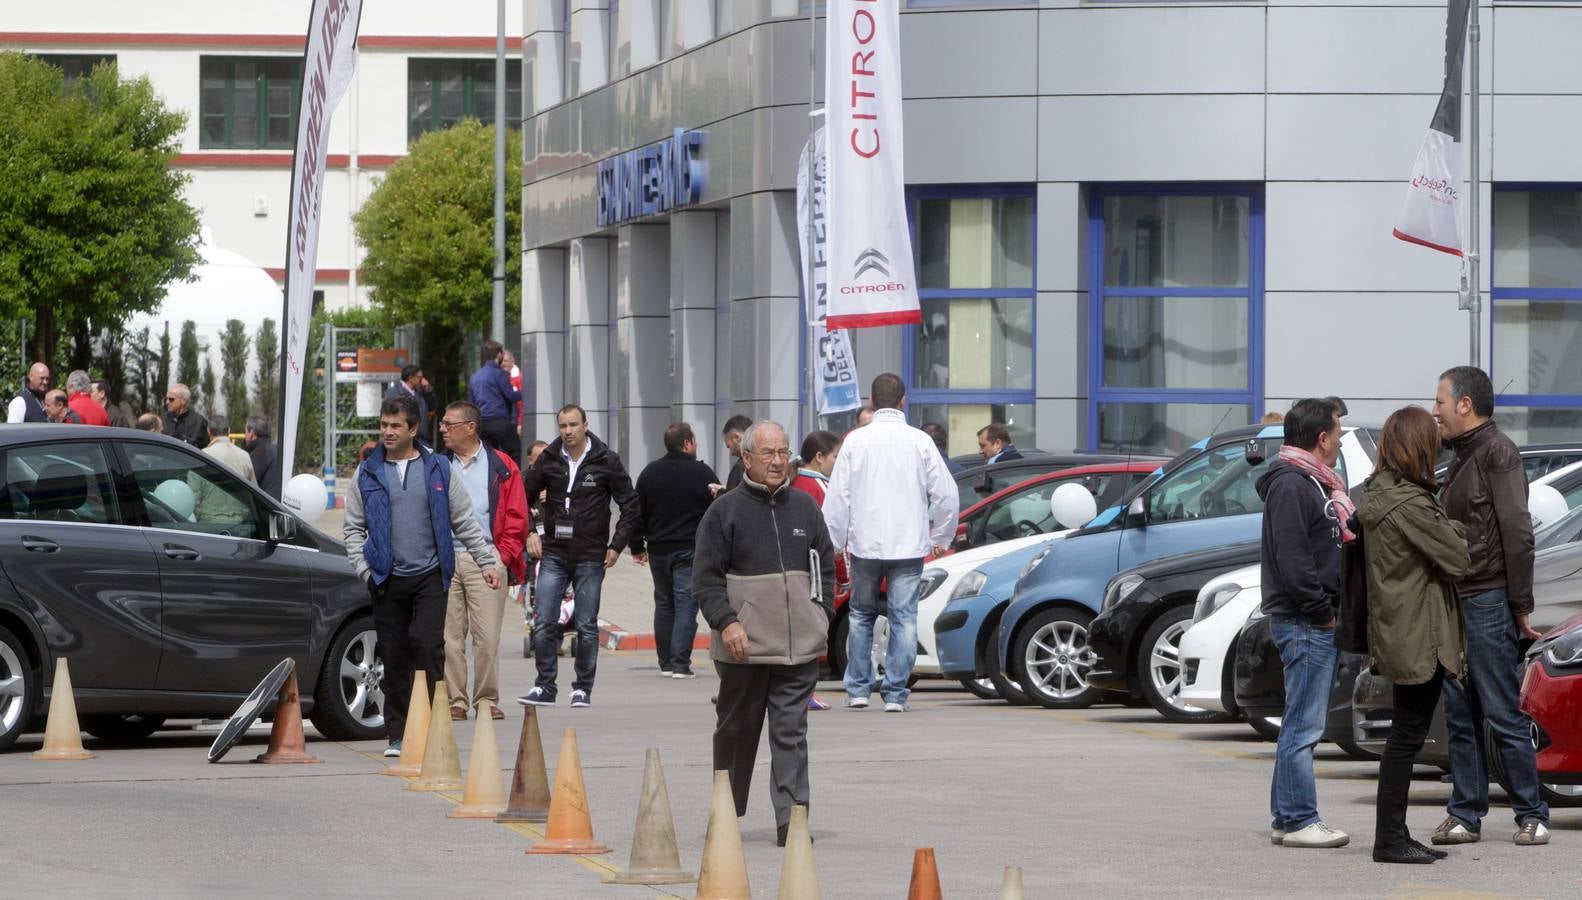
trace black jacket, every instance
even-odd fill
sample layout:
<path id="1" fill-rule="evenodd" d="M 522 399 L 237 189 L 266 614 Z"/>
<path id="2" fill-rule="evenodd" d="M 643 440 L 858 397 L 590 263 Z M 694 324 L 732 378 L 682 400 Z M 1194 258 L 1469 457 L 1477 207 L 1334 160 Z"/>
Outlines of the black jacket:
<path id="1" fill-rule="evenodd" d="M 1325 625 L 1334 620 L 1338 604 L 1340 569 L 1340 534 L 1338 523 L 1326 515 L 1327 495 L 1315 479 L 1293 465 L 1277 459 L 1257 483 L 1257 491 L 1263 502 L 1261 569 L 1262 611 L 1267 615 L 1307 616 L 1313 625 Z"/>
<path id="2" fill-rule="evenodd" d="M 1013 443 L 1007 443 L 995 461 L 997 463 L 1025 459 Z"/>
<path id="3" fill-rule="evenodd" d="M 1516 445 L 1491 421 L 1451 439 L 1455 456 L 1444 479 L 1441 498 L 1447 516 L 1466 525 L 1466 537 L 1471 557 L 1471 569 L 1458 585 L 1462 597 L 1504 588 L 1512 615 L 1530 614 L 1533 609 L 1534 537 L 1527 508 L 1528 488 L 1521 457 Z"/>
<path id="4" fill-rule="evenodd" d="M 716 477 L 711 467 L 685 452 L 673 451 L 650 463 L 637 478 L 636 487 L 640 509 L 634 534 L 630 546 L 634 554 L 649 552 L 664 554 L 693 550 L 698 526 L 713 497 L 708 485 L 716 483 Z"/>
<path id="5" fill-rule="evenodd" d="M 545 555 L 568 561 L 603 560 L 606 550 L 620 551 L 630 543 L 637 522 L 638 500 L 630 478 L 617 454 L 590 432 L 586 436 L 587 447 L 577 473 L 577 483 L 571 487 L 569 509 L 567 503 L 569 466 L 562 454 L 562 440 L 558 438 L 544 449 L 535 465 L 523 472 L 525 495 L 532 499 L 541 490 L 547 490 L 544 511 L 542 544 Z M 571 523 L 573 530 L 570 542 L 556 537 L 557 523 Z M 613 535 L 610 531 L 610 505 L 612 501 L 619 506 L 620 516 Z"/>
<path id="6" fill-rule="evenodd" d="M 739 456 L 733 455 L 733 462 L 728 474 L 726 482 L 727 490 L 733 490 L 742 483 L 744 472 L 743 464 Z"/>
<path id="7" fill-rule="evenodd" d="M 24 415 L 23 422 L 49 422 L 48 416 L 42 405 L 44 394 L 40 392 L 36 392 L 27 386 L 24 378 L 24 385 L 18 396 L 23 400 L 24 408 Z"/>
<path id="8" fill-rule="evenodd" d="M 278 474 L 278 454 L 273 442 L 267 438 L 259 438 L 245 448 L 249 453 L 254 470 L 256 482 L 263 491 L 276 500 L 280 499 L 281 491 Z"/>
<path id="9" fill-rule="evenodd" d="M 198 449 L 204 449 L 209 444 L 208 423 L 205 417 L 194 409 L 190 408 L 179 416 L 173 415 L 168 411 L 163 414 L 163 433 L 181 440 Z"/>

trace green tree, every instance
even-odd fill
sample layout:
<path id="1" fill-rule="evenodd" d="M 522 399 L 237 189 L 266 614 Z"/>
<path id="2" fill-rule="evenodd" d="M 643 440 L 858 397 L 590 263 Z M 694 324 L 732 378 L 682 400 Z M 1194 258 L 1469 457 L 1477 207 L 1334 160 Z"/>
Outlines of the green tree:
<path id="1" fill-rule="evenodd" d="M 169 164 L 179 151 L 186 116 L 167 109 L 147 78 L 121 79 L 114 65 L 100 65 L 88 76 L 67 83 L 58 67 L 17 52 L 0 52 L 0 317 L 32 317 L 28 346 L 32 358 L 60 370 L 62 336 L 83 336 L 68 346 L 79 364 L 88 347 L 86 323 L 98 328 L 121 324 L 132 313 L 156 309 L 170 282 L 189 278 L 197 260 L 198 214 L 182 195 L 190 176 Z"/>
<path id="2" fill-rule="evenodd" d="M 200 380 L 199 346 L 196 334 L 196 323 L 190 319 L 182 323 L 178 347 L 178 356 L 176 380 L 187 386 L 192 394 L 190 404 L 192 408 L 201 408 L 201 402 L 207 398 L 202 396 Z"/>
<path id="3" fill-rule="evenodd" d="M 227 320 L 221 342 L 223 373 L 223 392 L 225 412 L 230 430 L 234 433 L 243 431 L 248 411 L 246 372 L 248 358 L 249 342 L 244 323 L 238 319 Z"/>
<path id="4" fill-rule="evenodd" d="M 206 419 L 215 420 L 217 416 L 217 412 L 214 402 L 218 395 L 216 374 L 210 358 L 205 354 L 201 379 L 201 388 L 202 408 Z M 193 402 L 197 402 L 196 395 Z"/>
<path id="5" fill-rule="evenodd" d="M 127 391 L 129 334 L 120 326 L 100 330 L 96 338 L 94 353 L 94 363 L 89 369 L 91 376 L 108 380 L 108 399 L 113 403 L 120 403 L 134 393 Z"/>
<path id="6" fill-rule="evenodd" d="M 165 392 L 171 384 L 171 342 L 169 324 L 167 320 L 163 325 L 163 330 L 159 340 L 159 348 L 154 371 L 154 379 L 150 386 L 151 411 L 162 412 L 164 407 L 162 401 Z"/>
<path id="7" fill-rule="evenodd" d="M 256 367 L 255 379 L 252 391 L 253 414 L 262 416 L 271 424 L 272 434 L 275 426 L 278 409 L 279 381 L 279 340 L 274 319 L 265 318 L 254 342 Z"/>
<path id="8" fill-rule="evenodd" d="M 125 367 L 126 384 L 121 397 L 139 414 L 150 409 L 150 381 L 155 377 L 154 366 L 155 354 L 150 346 L 151 329 L 147 326 L 128 336 Z"/>
<path id="9" fill-rule="evenodd" d="M 357 236 L 367 251 L 360 270 L 369 288 L 373 306 L 387 325 L 417 324 L 421 329 L 418 356 L 442 404 L 458 398 L 464 341 L 469 333 L 489 327 L 493 268 L 493 127 L 465 119 L 451 128 L 427 133 L 411 145 L 408 156 L 394 165 L 353 218 Z M 520 203 L 508 200 L 506 230 L 509 236 L 506 255 L 507 311 L 520 307 Z M 507 198 L 521 196 L 521 174 L 518 166 L 507 166 Z M 512 130 L 507 136 L 507 159 L 521 159 L 521 134 Z"/>

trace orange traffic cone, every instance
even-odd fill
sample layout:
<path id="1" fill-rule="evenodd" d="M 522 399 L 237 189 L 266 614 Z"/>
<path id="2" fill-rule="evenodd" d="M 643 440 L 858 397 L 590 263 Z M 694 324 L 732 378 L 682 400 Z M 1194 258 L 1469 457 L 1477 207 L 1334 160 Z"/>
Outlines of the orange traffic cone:
<path id="1" fill-rule="evenodd" d="M 547 822 L 550 796 L 536 707 L 528 706 L 524 708 L 524 718 L 507 809 L 495 818 L 495 822 Z"/>
<path id="2" fill-rule="evenodd" d="M 564 734 L 544 839 L 526 850 L 531 854 L 564 854 L 587 855 L 611 852 L 611 847 L 594 841 L 574 728 L 566 728 Z"/>
<path id="3" fill-rule="evenodd" d="M 269 743 L 266 752 L 256 757 L 252 762 L 270 764 L 317 764 L 323 761 L 306 752 L 297 677 L 293 670 L 280 694 L 277 704 Z"/>
<path id="4" fill-rule="evenodd" d="M 696 882 L 696 876 L 681 869 L 675 831 L 658 750 L 650 747 L 645 754 L 645 774 L 641 790 L 634 836 L 628 866 L 624 871 L 605 879 L 606 883 L 654 885 Z"/>
<path id="5" fill-rule="evenodd" d="M 425 671 L 419 670 L 414 673 L 412 689 L 403 731 L 401 752 L 397 764 L 380 769 L 380 774 L 390 776 L 417 777 L 420 773 L 426 742 L 430 711 L 426 675 Z"/>
<path id="6" fill-rule="evenodd" d="M 477 706 L 475 730 L 465 786 L 461 805 L 450 809 L 447 818 L 482 818 L 493 819 L 505 809 L 506 798 L 490 711 L 484 701 Z"/>
<path id="7" fill-rule="evenodd" d="M 423 760 L 418 779 L 405 785 L 405 790 L 429 792 L 459 789 L 463 786 L 458 753 L 449 712 L 449 699 L 445 682 L 435 682 Z"/>
<path id="8" fill-rule="evenodd" d="M 813 847 L 807 823 L 807 806 L 792 806 L 783 861 L 778 900 L 819 900 L 821 893 L 814 862 Z"/>
<path id="9" fill-rule="evenodd" d="M 908 900 L 942 900 L 942 896 L 933 848 L 919 848 L 915 852 L 908 897 Z"/>
<path id="10" fill-rule="evenodd" d="M 751 900 L 751 891 L 728 771 L 715 771 L 711 808 L 697 893 L 698 900 Z"/>
<path id="11" fill-rule="evenodd" d="M 1020 867 L 1007 866 L 1004 871 L 1000 896 L 999 900 L 1024 900 L 1024 893 L 1023 874 Z"/>
<path id="12" fill-rule="evenodd" d="M 85 750 L 82 743 L 67 659 L 63 656 L 56 658 L 53 684 L 43 747 L 30 756 L 36 760 L 82 760 L 94 758 L 94 754 Z"/>

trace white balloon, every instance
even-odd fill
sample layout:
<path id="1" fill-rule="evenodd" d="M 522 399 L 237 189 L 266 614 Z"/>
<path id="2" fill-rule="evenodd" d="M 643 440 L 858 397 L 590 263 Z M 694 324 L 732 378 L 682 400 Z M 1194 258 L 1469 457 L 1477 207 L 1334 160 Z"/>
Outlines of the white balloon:
<path id="1" fill-rule="evenodd" d="M 153 497 L 180 517 L 190 520 L 195 509 L 195 496 L 191 488 L 183 479 L 168 479 L 159 483 L 153 491 Z"/>
<path id="2" fill-rule="evenodd" d="M 1535 528 L 1552 523 L 1565 515 L 1569 509 L 1563 495 L 1551 485 L 1532 485 L 1529 489 L 1529 513 Z"/>
<path id="3" fill-rule="evenodd" d="M 282 504 L 289 510 L 305 521 L 312 522 L 322 515 L 327 507 L 328 493 L 322 480 L 318 477 L 307 473 L 295 475 L 287 484 L 282 494 Z"/>
<path id="4" fill-rule="evenodd" d="M 1097 513 L 1096 501 L 1092 493 L 1083 485 L 1075 482 L 1068 482 L 1057 487 L 1051 497 L 1050 503 L 1051 511 L 1057 521 L 1065 528 L 1078 528 L 1094 518 Z"/>

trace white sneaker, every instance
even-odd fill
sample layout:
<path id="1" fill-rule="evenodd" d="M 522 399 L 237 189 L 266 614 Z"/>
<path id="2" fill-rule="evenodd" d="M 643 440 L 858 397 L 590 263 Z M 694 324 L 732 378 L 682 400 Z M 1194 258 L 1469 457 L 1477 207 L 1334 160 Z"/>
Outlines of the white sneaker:
<path id="1" fill-rule="evenodd" d="M 660 677 L 665 678 L 672 677 L 674 671 L 666 669 L 661 669 L 659 672 Z"/>
<path id="2" fill-rule="evenodd" d="M 672 679 L 678 680 L 695 679 L 697 676 L 695 672 L 687 671 L 678 671 L 671 674 Z"/>
<path id="3" fill-rule="evenodd" d="M 1320 821 L 1293 832 L 1285 833 L 1280 846 L 1303 848 L 1335 848 L 1347 845 L 1350 839 L 1348 834 L 1331 827 Z"/>
<path id="4" fill-rule="evenodd" d="M 847 708 L 854 709 L 866 709 L 869 704 L 869 700 L 865 697 L 852 697 L 848 696 L 845 700 L 843 705 Z"/>
<path id="5" fill-rule="evenodd" d="M 883 710 L 887 713 L 900 713 L 909 711 L 910 707 L 907 703 L 887 702 Z"/>
<path id="6" fill-rule="evenodd" d="M 1281 829 L 1271 829 L 1270 837 L 1270 841 L 1272 845 L 1278 846 L 1282 845 L 1287 834 L 1285 830 Z"/>

